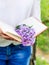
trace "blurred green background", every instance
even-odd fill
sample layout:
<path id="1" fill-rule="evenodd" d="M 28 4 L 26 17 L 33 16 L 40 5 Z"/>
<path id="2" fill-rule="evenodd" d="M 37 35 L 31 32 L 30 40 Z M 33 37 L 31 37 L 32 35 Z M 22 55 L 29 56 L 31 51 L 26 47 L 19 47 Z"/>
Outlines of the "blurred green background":
<path id="1" fill-rule="evenodd" d="M 44 52 L 49 52 L 49 0 L 41 0 L 41 19 L 44 24 L 48 26 L 48 30 L 47 30 L 38 36 L 37 41 L 37 46 Z"/>
<path id="2" fill-rule="evenodd" d="M 47 30 L 37 37 L 37 48 L 39 48 L 43 53 L 47 55 L 48 53 L 49 55 L 49 0 L 41 0 L 41 19 L 44 24 L 48 26 L 48 30 Z M 45 59 L 44 61 L 42 60 L 38 57 L 37 56 L 36 63 L 38 65 L 49 65 L 46 61 Z"/>
<path id="3" fill-rule="evenodd" d="M 42 13 L 41 17 L 43 21 L 48 20 L 49 20 L 49 0 L 41 0 L 41 15 Z"/>

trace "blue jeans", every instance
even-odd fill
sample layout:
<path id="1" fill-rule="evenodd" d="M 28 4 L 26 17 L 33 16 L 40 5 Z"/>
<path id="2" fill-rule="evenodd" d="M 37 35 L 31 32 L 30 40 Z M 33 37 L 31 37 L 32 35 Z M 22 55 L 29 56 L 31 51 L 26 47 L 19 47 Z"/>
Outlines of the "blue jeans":
<path id="1" fill-rule="evenodd" d="M 30 61 L 31 51 L 31 46 L 24 46 L 21 44 L 19 45 L 15 45 L 11 44 L 11 45 L 4 47 L 0 47 L 0 65 L 29 65 Z"/>

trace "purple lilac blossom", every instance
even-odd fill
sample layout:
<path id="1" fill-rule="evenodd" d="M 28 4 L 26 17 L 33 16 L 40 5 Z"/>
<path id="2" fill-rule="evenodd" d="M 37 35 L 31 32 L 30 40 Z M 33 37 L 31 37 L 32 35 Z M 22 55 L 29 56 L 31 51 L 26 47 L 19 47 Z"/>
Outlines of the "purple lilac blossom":
<path id="1" fill-rule="evenodd" d="M 19 24 L 19 28 L 16 27 L 16 32 L 20 35 L 22 36 L 22 43 L 25 47 L 27 44 L 33 45 L 34 43 L 34 36 L 35 32 L 34 29 L 24 24 L 20 25 Z"/>

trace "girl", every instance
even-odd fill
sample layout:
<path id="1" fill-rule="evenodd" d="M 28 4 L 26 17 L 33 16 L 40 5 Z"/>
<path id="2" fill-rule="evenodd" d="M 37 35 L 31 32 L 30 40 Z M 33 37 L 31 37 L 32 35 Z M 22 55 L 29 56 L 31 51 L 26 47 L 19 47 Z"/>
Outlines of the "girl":
<path id="1" fill-rule="evenodd" d="M 20 24 L 18 23 L 25 19 L 31 16 L 33 16 L 39 19 L 40 19 L 40 0 L 0 0 L 0 19 L 4 21 L 2 22 L 4 22 L 14 27 L 15 29 L 16 25 Z M 24 46 L 20 43 L 16 42 L 11 38 L 4 34 L 3 33 L 1 29 L 0 30 L 0 65 L 29 65 L 31 53 L 31 46 Z"/>

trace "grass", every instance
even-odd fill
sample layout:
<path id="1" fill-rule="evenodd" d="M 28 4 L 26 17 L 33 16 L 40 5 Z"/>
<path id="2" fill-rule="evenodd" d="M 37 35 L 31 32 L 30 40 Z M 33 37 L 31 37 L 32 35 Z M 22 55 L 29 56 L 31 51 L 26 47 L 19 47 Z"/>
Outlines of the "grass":
<path id="1" fill-rule="evenodd" d="M 48 26 L 48 30 L 47 30 L 41 34 L 37 37 L 37 47 L 39 47 L 43 52 L 48 53 L 49 53 L 49 0 L 41 0 L 41 18 L 44 24 Z"/>
<path id="2" fill-rule="evenodd" d="M 48 26 L 48 30 L 47 30 L 41 34 L 37 37 L 37 47 L 38 47 L 45 53 L 49 53 L 49 0 L 41 0 L 41 19 L 44 23 L 44 24 Z M 37 57 L 36 61 L 36 65 L 49 65 L 48 61 L 47 63 L 46 60 L 43 60 L 39 57 Z"/>
<path id="3" fill-rule="evenodd" d="M 46 60 L 43 60 L 39 57 L 37 57 L 36 61 L 36 65 L 49 65 L 48 61 L 47 63 Z"/>
<path id="4" fill-rule="evenodd" d="M 41 15 L 42 21 L 49 20 L 49 0 L 41 0 Z"/>
<path id="5" fill-rule="evenodd" d="M 48 53 L 49 53 L 49 22 L 45 22 L 45 23 L 48 27 L 48 30 L 47 30 L 41 34 L 37 37 L 37 47 L 39 47 L 43 52 Z"/>

